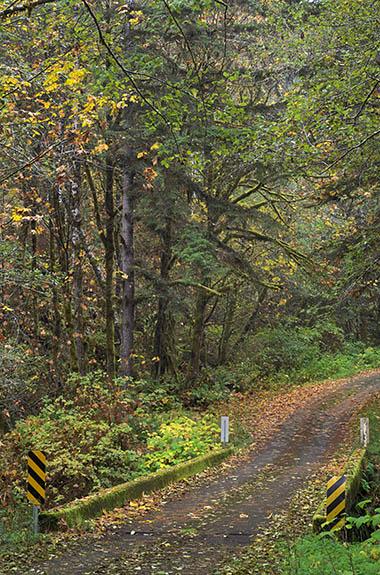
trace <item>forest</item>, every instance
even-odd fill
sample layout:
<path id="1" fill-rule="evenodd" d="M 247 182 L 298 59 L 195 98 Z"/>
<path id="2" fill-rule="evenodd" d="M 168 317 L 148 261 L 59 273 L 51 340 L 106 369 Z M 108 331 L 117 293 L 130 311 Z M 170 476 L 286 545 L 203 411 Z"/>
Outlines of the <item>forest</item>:
<path id="1" fill-rule="evenodd" d="M 0 445 L 2 450 L 0 474 L 0 539 L 11 546 L 23 540 L 25 517 L 25 458 L 29 449 L 44 449 L 50 462 L 47 504 L 52 507 L 205 453 L 219 443 L 218 417 L 233 398 L 270 394 L 332 378 L 339 379 L 380 365 L 380 215 L 379 162 L 380 61 L 379 0 L 0 0 Z M 237 444 L 243 445 L 249 432 L 237 421 L 234 428 Z"/>

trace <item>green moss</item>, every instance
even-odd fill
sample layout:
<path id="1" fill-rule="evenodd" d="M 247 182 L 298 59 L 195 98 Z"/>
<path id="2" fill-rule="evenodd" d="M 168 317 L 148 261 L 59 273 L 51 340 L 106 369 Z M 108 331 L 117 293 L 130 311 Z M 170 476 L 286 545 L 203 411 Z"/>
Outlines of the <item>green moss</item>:
<path id="1" fill-rule="evenodd" d="M 364 462 L 366 458 L 366 448 L 358 448 L 353 453 L 343 470 L 343 474 L 346 475 L 347 480 L 346 485 L 346 513 L 349 512 L 353 505 L 360 487 Z M 326 498 L 324 498 L 313 517 L 313 531 L 317 533 L 323 530 L 322 526 L 326 521 Z"/>
<path id="2" fill-rule="evenodd" d="M 103 510 L 110 510 L 122 506 L 129 500 L 137 499 L 143 495 L 165 487 L 170 483 L 198 473 L 209 467 L 217 465 L 233 452 L 233 448 L 215 450 L 207 454 L 194 459 L 154 473 L 142 478 L 110 488 L 88 497 L 76 501 L 66 507 L 40 514 L 40 525 L 42 530 L 56 529 L 60 520 L 64 520 L 69 526 L 74 526 L 88 519 L 101 515 Z"/>

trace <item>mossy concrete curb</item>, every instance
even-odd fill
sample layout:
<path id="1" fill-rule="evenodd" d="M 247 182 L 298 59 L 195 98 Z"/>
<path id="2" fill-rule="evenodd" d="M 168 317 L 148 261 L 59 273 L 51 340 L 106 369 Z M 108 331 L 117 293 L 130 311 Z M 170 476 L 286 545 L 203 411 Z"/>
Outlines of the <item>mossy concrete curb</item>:
<path id="1" fill-rule="evenodd" d="M 232 447 L 215 450 L 191 460 L 151 474 L 133 481 L 118 485 L 82 499 L 77 500 L 65 507 L 50 511 L 40 513 L 40 529 L 44 531 L 57 529 L 59 521 L 63 520 L 71 527 L 80 523 L 87 519 L 93 518 L 102 514 L 103 510 L 110 510 L 124 505 L 127 501 L 135 499 L 166 486 L 170 483 L 193 475 L 218 464 L 228 457 L 233 451 Z"/>
<path id="2" fill-rule="evenodd" d="M 366 458 L 367 453 L 365 448 L 357 448 L 352 454 L 349 459 L 343 470 L 342 475 L 345 475 L 347 480 L 346 485 L 346 513 L 349 513 L 355 502 L 357 494 L 360 488 L 362 473 Z M 326 496 L 323 500 L 312 519 L 313 531 L 317 533 L 321 532 L 323 529 L 322 525 L 326 522 Z"/>

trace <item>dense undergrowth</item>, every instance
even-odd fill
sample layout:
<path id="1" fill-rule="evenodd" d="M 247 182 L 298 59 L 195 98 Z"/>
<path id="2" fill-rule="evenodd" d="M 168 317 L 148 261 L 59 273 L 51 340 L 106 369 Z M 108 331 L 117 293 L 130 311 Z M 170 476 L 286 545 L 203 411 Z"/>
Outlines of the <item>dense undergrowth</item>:
<path id="1" fill-rule="evenodd" d="M 246 345 L 246 358 L 228 367 L 222 366 L 213 370 L 212 375 L 218 388 L 222 384 L 229 387 L 249 390 L 253 388 L 262 387 L 272 389 L 285 386 L 289 384 L 301 384 L 311 381 L 315 382 L 330 378 L 339 378 L 349 376 L 362 370 L 380 365 L 380 347 L 367 347 L 362 341 L 345 341 L 343 332 L 333 324 L 323 323 L 312 328 L 306 327 L 291 328 L 287 327 L 261 329 Z"/>
<path id="2" fill-rule="evenodd" d="M 46 452 L 48 467 L 47 507 L 51 507 L 88 494 L 102 487 L 108 487 L 197 456 L 216 446 L 218 439 L 218 429 L 215 416 L 205 413 L 198 413 L 178 408 L 174 410 L 172 402 L 168 410 L 162 411 L 162 406 L 169 403 L 159 393 L 155 407 L 149 401 L 150 395 L 140 398 L 139 383 L 132 384 L 124 391 L 122 381 L 108 382 L 100 371 L 84 377 L 73 375 L 69 378 L 67 394 L 45 404 L 39 413 L 18 422 L 13 430 L 3 438 L 3 447 L 6 455 L 1 474 L 2 492 L 7 494 L 4 503 L 23 496 L 25 489 L 25 467 L 27 454 L 30 449 L 40 449 Z"/>
<path id="3" fill-rule="evenodd" d="M 27 453 L 29 449 L 41 449 L 46 452 L 48 464 L 46 509 L 110 486 L 136 478 L 161 468 L 187 460 L 206 452 L 219 444 L 219 401 L 226 405 L 229 395 L 235 391 L 254 392 L 265 389 L 279 392 L 290 385 L 352 375 L 357 372 L 380 365 L 380 349 L 357 343 L 344 344 L 340 333 L 329 334 L 329 342 L 321 330 L 301 329 L 292 332 L 284 328 L 276 330 L 262 330 L 255 339 L 256 361 L 242 361 L 237 364 L 206 371 L 199 384 L 190 389 L 179 379 L 162 379 L 159 385 L 148 377 L 127 382 L 117 379 L 110 383 L 102 372 L 94 372 L 83 377 L 71 373 L 65 384 L 65 393 L 41 400 L 39 409 L 33 414 L 15 421 L 12 430 L 1 437 L 2 463 L 0 471 L 0 487 L 2 510 L 0 520 L 0 539 L 7 547 L 32 540 L 26 533 L 30 528 L 30 510 L 26 502 L 25 488 Z M 249 440 L 249 431 L 236 421 L 234 442 Z M 326 345 L 332 345 L 333 340 L 335 353 L 327 353 Z"/>

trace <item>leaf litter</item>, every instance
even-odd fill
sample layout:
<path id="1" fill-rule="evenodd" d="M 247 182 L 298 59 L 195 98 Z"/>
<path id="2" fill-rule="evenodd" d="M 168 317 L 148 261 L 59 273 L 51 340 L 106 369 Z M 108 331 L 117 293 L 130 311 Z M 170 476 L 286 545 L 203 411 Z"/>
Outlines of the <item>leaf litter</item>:
<path id="1" fill-rule="evenodd" d="M 91 551 L 91 541 L 98 542 L 104 551 L 100 570 L 91 566 L 87 572 L 86 553 L 84 553 L 81 573 L 105 573 L 121 575 L 137 572 L 157 574 L 215 572 L 216 564 L 215 541 L 208 541 L 198 531 L 210 525 L 218 514 L 226 512 L 231 502 L 242 504 L 252 493 L 268 491 L 268 485 L 287 468 L 280 456 L 277 462 L 268 462 L 250 484 L 239 485 L 226 502 L 216 497 L 189 515 L 193 522 L 199 522 L 197 527 L 186 522 L 177 531 L 175 522 L 167 540 L 141 544 L 141 532 L 135 531 L 136 542 L 123 559 L 118 545 L 106 550 L 102 544 L 110 537 L 111 532 L 125 530 L 127 526 L 136 523 L 149 529 L 155 521 L 155 514 L 162 512 L 167 504 L 177 506 L 180 514 L 182 500 L 195 491 L 201 493 L 216 482 L 221 481 L 230 476 L 231 481 L 237 481 L 237 468 L 262 452 L 281 427 L 284 432 L 288 417 L 291 427 L 292 417 L 318 400 L 319 404 L 330 403 L 330 410 L 337 410 L 337 402 L 347 397 L 344 387 L 359 387 L 363 382 L 363 376 L 357 378 L 326 382 L 273 394 L 262 392 L 249 396 L 234 396 L 229 405 L 230 418 L 239 418 L 245 430 L 249 432 L 251 438 L 250 445 L 216 468 L 207 470 L 197 476 L 175 483 L 159 492 L 143 496 L 142 500 L 130 502 L 121 509 L 105 513 L 99 519 L 88 522 L 79 529 L 68 529 L 59 535 L 44 536 L 38 545 L 33 546 L 27 561 L 16 556 L 9 563 L 9 570 L 3 573 L 16 573 L 22 565 L 21 573 L 26 574 L 26 569 L 49 556 L 53 561 L 32 569 L 30 573 L 71 574 L 70 561 L 66 561 L 65 550 L 71 547 L 70 555 L 78 549 Z M 342 452 L 338 459 L 330 459 L 327 466 L 312 475 L 313 490 L 320 494 L 325 477 L 343 463 Z M 348 442 L 352 441 L 353 420 L 348 417 L 339 423 L 340 439 L 345 437 Z M 302 498 L 302 505 L 298 508 L 297 517 L 310 516 L 309 510 L 314 503 L 313 498 Z M 270 509 L 264 518 L 271 526 L 287 515 Z M 360 407 L 355 398 L 361 394 L 351 392 L 348 397 L 352 404 L 350 416 Z M 239 520 L 246 521 L 250 514 L 243 509 L 237 515 Z M 196 570 L 188 571 L 189 559 L 196 557 Z M 64 571 L 53 569 L 57 562 L 67 566 Z M 217 406 L 221 413 L 226 413 L 227 405 Z M 294 439 L 302 442 L 302 429 Z M 225 554 L 221 553 L 219 559 L 223 564 Z M 288 502 L 284 501 L 285 508 L 292 509 Z M 331 418 L 338 421 L 339 417 L 331 413 Z M 200 542 L 194 547 L 194 542 L 197 538 Z M 376 371 L 366 375 L 376 375 Z M 293 460 L 301 459 L 294 455 Z"/>

